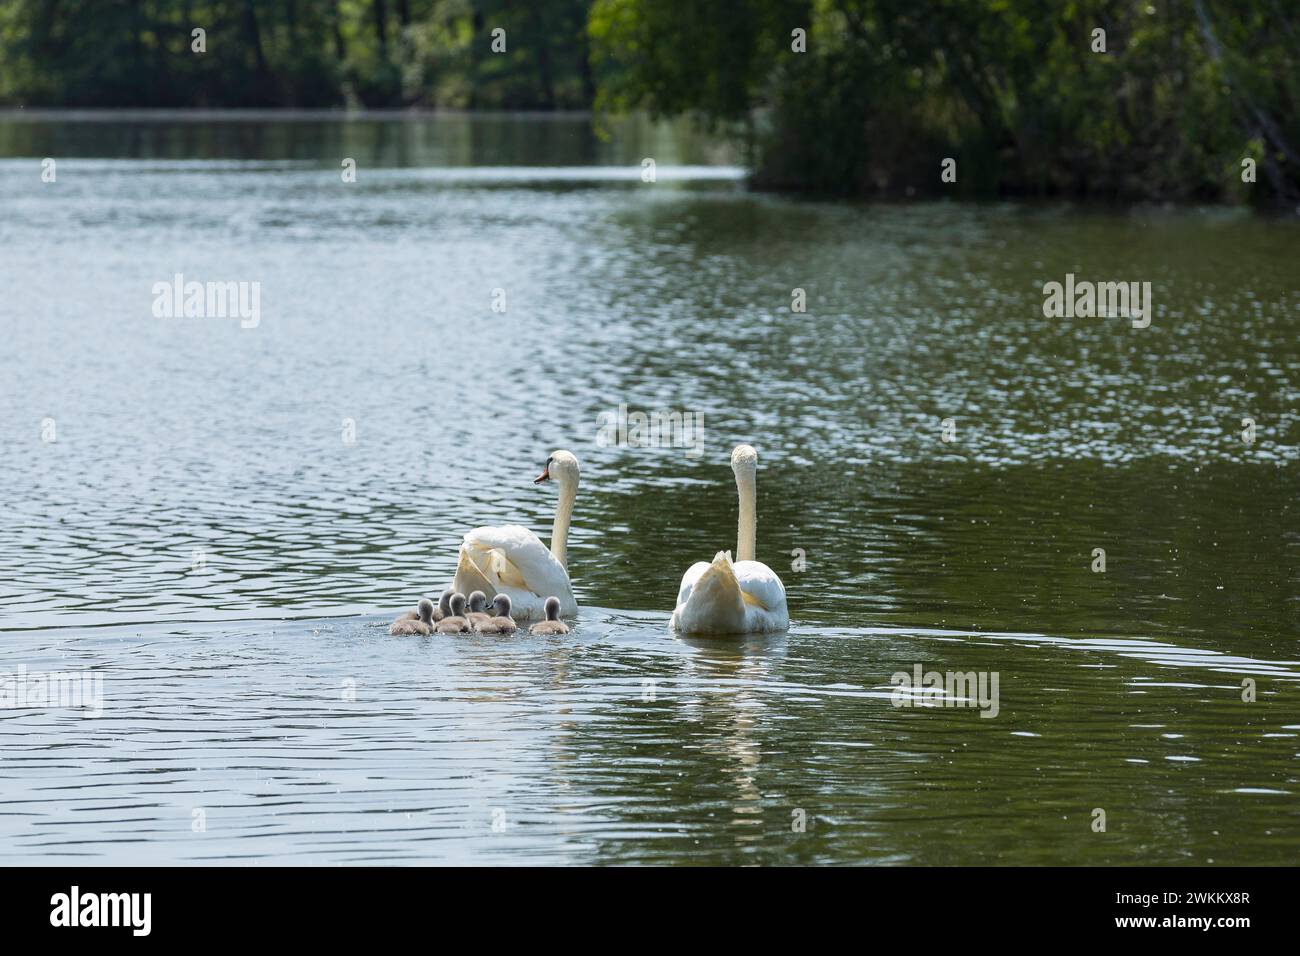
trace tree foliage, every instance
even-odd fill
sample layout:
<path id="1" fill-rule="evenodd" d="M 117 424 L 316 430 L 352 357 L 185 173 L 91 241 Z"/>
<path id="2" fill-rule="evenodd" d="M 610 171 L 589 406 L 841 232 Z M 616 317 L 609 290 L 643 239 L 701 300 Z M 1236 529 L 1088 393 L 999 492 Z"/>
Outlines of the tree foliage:
<path id="1" fill-rule="evenodd" d="M 690 114 L 745 139 L 759 186 L 849 194 L 1082 195 L 1102 197 L 1297 201 L 1300 192 L 1300 4 L 1288 0 L 605 0 L 0 0 L 0 104 L 69 107 L 454 107 L 480 109 L 645 109 L 660 115 Z M 1248 157 L 1258 165 L 1258 184 L 1242 183 L 1241 162 Z M 941 183 L 940 162 L 957 160 L 957 183 Z M 206 30 L 206 53 L 191 50 L 194 28 Z M 492 52 L 492 30 L 505 30 L 505 52 Z M 806 31 L 806 52 L 793 50 L 795 30 Z M 1105 52 L 1094 50 L 1096 30 L 1105 31 Z"/>
<path id="2" fill-rule="evenodd" d="M 587 108 L 596 94 L 588 66 L 587 0 L 283 0 L 0 0 L 0 103 L 30 106 L 89 107 L 394 107 L 425 106 L 532 109 Z M 506 31 L 506 52 L 491 53 L 488 33 L 498 27 Z M 192 30 L 205 29 L 206 53 L 192 50 Z"/>
<path id="3" fill-rule="evenodd" d="M 729 11 L 705 17 L 694 0 L 595 0 L 589 23 L 597 57 L 623 63 L 626 69 L 600 91 L 608 106 L 674 113 L 698 111 L 714 121 L 759 116 L 753 158 L 759 185 L 841 193 L 1075 194 L 1121 198 L 1263 198 L 1292 201 L 1300 196 L 1300 5 L 1274 0 L 901 0 L 746 0 L 743 24 Z M 1241 182 L 1241 159 L 1249 157 L 1259 162 L 1261 189 Z M 946 188 L 938 175 L 944 156 L 958 160 L 958 182 Z M 807 29 L 807 52 L 792 50 L 791 30 Z M 1097 29 L 1104 30 L 1105 52 L 1093 51 Z"/>

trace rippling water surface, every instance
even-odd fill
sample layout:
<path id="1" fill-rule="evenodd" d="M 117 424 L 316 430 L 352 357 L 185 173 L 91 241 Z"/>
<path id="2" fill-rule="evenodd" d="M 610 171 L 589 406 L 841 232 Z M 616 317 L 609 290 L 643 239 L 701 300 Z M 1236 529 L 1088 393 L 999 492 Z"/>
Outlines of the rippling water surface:
<path id="1" fill-rule="evenodd" d="M 544 862 L 1285 863 L 1300 851 L 1300 547 L 1296 471 L 1300 450 L 1300 227 L 1223 209 L 1083 211 L 1062 206 L 852 205 L 752 195 L 725 149 L 682 130 L 625 122 L 600 139 L 582 118 L 453 118 L 346 121 L 158 117 L 0 120 L 0 505 L 0 673 L 88 672 L 104 679 L 101 716 L 45 706 L 0 708 L 0 860 Z M 480 523 L 521 522 L 546 535 L 555 494 L 530 480 L 553 447 L 572 448 L 584 466 L 569 556 L 583 615 L 568 639 L 390 639 L 378 625 L 448 579 L 461 532 Z M 665 627 L 682 570 L 735 541 L 735 491 L 726 461 L 739 440 L 760 449 L 759 556 L 785 578 L 794 626 L 788 636 L 732 644 L 674 639 Z M 1042 284 L 1077 278 L 1152 282 L 1154 321 L 1044 318 Z M 152 286 L 174 276 L 261 283 L 261 320 L 154 318 Z M 970 707 L 893 707 L 891 674 L 923 669 L 1000 675 L 998 716 Z M 599 415 L 620 406 L 703 415 L 703 449 L 610 447 L 597 442 Z M 57 182 L 41 183 L 41 158 L 56 158 Z M 357 159 L 357 183 L 340 181 L 343 158 Z M 640 180 L 645 156 L 656 158 L 657 183 Z M 807 313 L 790 312 L 794 288 L 806 290 Z"/>

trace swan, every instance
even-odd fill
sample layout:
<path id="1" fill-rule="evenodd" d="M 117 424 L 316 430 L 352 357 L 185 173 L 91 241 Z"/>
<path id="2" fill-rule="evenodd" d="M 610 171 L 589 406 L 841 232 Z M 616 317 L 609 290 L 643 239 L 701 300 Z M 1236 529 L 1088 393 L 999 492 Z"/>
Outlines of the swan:
<path id="1" fill-rule="evenodd" d="M 547 460 L 542 473 L 533 483 L 538 484 L 551 480 L 557 484 L 559 492 L 549 551 L 534 532 L 518 525 L 486 526 L 473 529 L 464 535 L 451 587 L 463 594 L 480 589 L 491 598 L 503 593 L 511 598 L 515 619 L 524 622 L 543 619 L 545 596 L 558 596 L 563 615 L 576 616 L 577 607 L 567 569 L 567 538 L 579 482 L 579 466 L 576 457 L 567 450 L 555 450 Z"/>
<path id="2" fill-rule="evenodd" d="M 467 619 L 463 616 L 466 605 L 466 599 L 464 594 L 458 592 L 453 594 L 449 601 L 451 613 L 436 625 L 436 632 L 449 634 L 466 633 L 471 631 L 471 627 Z"/>
<path id="3" fill-rule="evenodd" d="M 432 613 L 432 622 L 438 622 L 450 614 L 450 607 L 449 602 L 453 592 L 451 589 L 445 589 L 441 596 L 439 603 Z M 414 611 L 408 611 L 399 616 L 397 621 L 418 620 L 420 617 L 419 610 Z"/>
<path id="4" fill-rule="evenodd" d="M 477 590 L 468 595 L 468 609 L 465 615 L 474 629 L 481 624 L 492 617 L 483 611 L 487 606 L 487 598 L 483 591 Z"/>
<path id="5" fill-rule="evenodd" d="M 517 625 L 511 616 L 511 600 L 507 594 L 497 594 L 493 600 L 493 608 L 497 614 L 478 625 L 477 632 L 484 634 L 513 634 L 517 629 Z"/>
<path id="6" fill-rule="evenodd" d="M 435 610 L 433 616 L 433 621 L 438 622 L 451 615 L 450 600 L 454 593 L 453 589 L 447 588 L 443 592 L 440 598 L 438 606 Z"/>
<path id="7" fill-rule="evenodd" d="M 570 630 L 567 624 L 560 620 L 560 603 L 557 597 L 547 597 L 544 607 L 546 620 L 531 625 L 529 633 L 535 635 L 563 635 L 568 634 Z"/>
<path id="8" fill-rule="evenodd" d="M 390 635 L 427 635 L 432 632 L 433 624 L 434 605 L 428 598 L 421 598 L 418 604 L 417 617 L 413 618 L 404 615 L 393 622 L 390 628 Z"/>
<path id="9" fill-rule="evenodd" d="M 711 563 L 697 561 L 683 576 L 670 626 L 678 632 L 689 634 L 729 634 L 768 633 L 788 629 L 789 621 L 785 589 L 779 577 L 764 564 L 755 560 L 757 453 L 751 445 L 739 445 L 733 451 L 731 462 L 738 488 L 739 512 L 736 560 L 726 551 L 718 552 Z"/>

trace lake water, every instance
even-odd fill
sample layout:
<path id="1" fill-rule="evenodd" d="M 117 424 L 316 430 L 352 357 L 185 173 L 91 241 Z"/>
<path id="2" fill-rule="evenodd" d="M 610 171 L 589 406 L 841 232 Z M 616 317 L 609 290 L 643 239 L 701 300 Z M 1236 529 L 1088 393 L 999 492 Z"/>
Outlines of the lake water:
<path id="1" fill-rule="evenodd" d="M 683 128 L 622 121 L 598 136 L 583 117 L 285 117 L 0 117 L 0 506 L 0 674 L 67 672 L 102 679 L 102 712 L 16 703 L 0 710 L 0 862 L 921 863 L 1294 864 L 1300 849 L 1300 513 L 1300 223 L 1230 209 L 1081 210 L 1064 205 L 852 204 L 750 194 L 731 151 Z M 583 468 L 569 554 L 581 615 L 568 638 L 389 638 L 382 624 L 449 579 L 461 533 L 481 523 L 522 523 L 548 536 L 555 489 L 531 481 L 553 448 L 574 450 Z M 758 555 L 785 579 L 793 624 L 788 635 L 731 642 L 677 639 L 666 629 L 681 572 L 736 542 L 730 448 L 744 440 L 760 451 Z M 1044 318 L 1043 283 L 1077 280 L 1151 282 L 1151 327 L 1120 318 Z M 260 319 L 155 317 L 153 287 L 180 272 L 188 280 L 260 283 Z M 600 414 L 619 408 L 703 415 L 703 447 L 611 447 L 598 441 Z M 891 674 L 922 670 L 998 675 L 998 706 L 893 706 Z"/>

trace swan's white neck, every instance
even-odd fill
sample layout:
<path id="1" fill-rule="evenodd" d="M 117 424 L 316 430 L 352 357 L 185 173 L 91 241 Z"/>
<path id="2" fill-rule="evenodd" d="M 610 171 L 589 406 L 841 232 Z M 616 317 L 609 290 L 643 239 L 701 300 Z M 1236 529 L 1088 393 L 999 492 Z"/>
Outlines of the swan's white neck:
<path id="1" fill-rule="evenodd" d="M 735 469 L 739 500 L 739 510 L 736 561 L 755 561 L 756 522 L 756 468 L 751 465 L 747 466 L 742 465 Z"/>
<path id="2" fill-rule="evenodd" d="M 553 525 L 550 551 L 567 573 L 567 538 L 577 492 L 577 480 L 559 482 L 559 496 Z"/>

